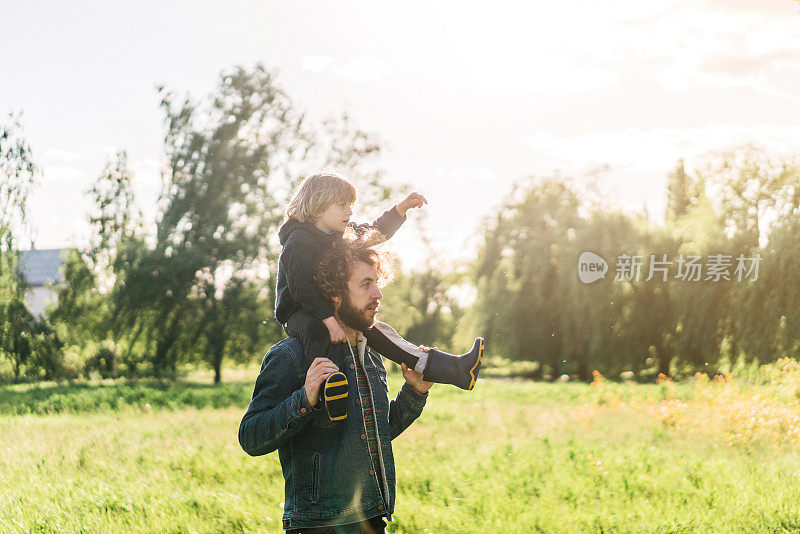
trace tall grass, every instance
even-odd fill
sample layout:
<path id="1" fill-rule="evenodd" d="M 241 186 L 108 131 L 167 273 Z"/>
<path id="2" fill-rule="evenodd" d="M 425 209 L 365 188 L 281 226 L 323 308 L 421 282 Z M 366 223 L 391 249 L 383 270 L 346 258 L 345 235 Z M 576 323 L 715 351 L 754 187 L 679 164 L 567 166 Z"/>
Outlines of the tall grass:
<path id="1" fill-rule="evenodd" d="M 393 443 L 398 471 L 397 510 L 389 532 L 800 532 L 800 448 L 777 427 L 751 440 L 730 440 L 739 413 L 760 406 L 751 394 L 794 410 L 793 399 L 776 384 L 743 386 L 730 379 L 640 385 L 607 383 L 597 376 L 594 384 L 546 384 L 483 378 L 472 392 L 435 385 L 423 416 Z M 0 532 L 279 532 L 284 485 L 276 453 L 252 459 L 239 449 L 237 427 L 252 390 L 253 375 L 247 379 L 214 387 L 197 384 L 119 383 L 42 388 L 14 386 L 0 389 L 0 410 L 6 415 L 0 416 Z M 28 410 L 11 409 L 14 394 Z M 393 373 L 389 379 L 395 390 L 402 378 Z M 110 401 L 120 395 L 126 400 L 122 406 Z"/>

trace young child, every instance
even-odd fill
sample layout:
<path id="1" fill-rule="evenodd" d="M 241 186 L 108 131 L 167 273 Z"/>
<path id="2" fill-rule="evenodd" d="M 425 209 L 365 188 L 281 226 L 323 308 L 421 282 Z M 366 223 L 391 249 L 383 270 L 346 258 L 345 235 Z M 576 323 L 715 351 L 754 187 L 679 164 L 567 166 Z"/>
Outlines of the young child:
<path id="1" fill-rule="evenodd" d="M 349 228 L 359 235 L 372 230 L 380 231 L 384 240 L 390 238 L 401 226 L 409 209 L 422 207 L 428 201 L 421 195 L 413 192 L 371 224 L 352 224 L 350 219 L 357 192 L 353 184 L 340 176 L 330 173 L 321 173 L 306 177 L 288 206 L 285 222 L 279 230 L 279 240 L 283 247 L 279 261 L 275 315 L 289 336 L 297 337 L 302 342 L 307 366 L 316 358 L 326 356 L 332 343 L 347 342 L 347 337 L 335 318 L 331 303 L 319 293 L 314 280 L 314 267 L 321 257 Z M 389 359 L 421 373 L 426 381 L 455 385 L 463 389 L 472 390 L 480 368 L 484 346 L 483 339 L 477 338 L 471 352 L 458 356 L 452 355 L 433 349 L 426 352 L 399 336 L 393 328 L 384 323 L 376 322 L 375 326 L 364 333 L 370 347 Z M 336 393 L 342 394 L 342 384 Z"/>

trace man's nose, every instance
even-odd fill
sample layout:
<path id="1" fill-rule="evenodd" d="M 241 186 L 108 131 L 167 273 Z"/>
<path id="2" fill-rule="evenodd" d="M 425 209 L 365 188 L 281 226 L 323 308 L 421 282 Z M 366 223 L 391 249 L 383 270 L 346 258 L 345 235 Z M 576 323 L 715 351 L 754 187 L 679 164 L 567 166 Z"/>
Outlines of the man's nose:
<path id="1" fill-rule="evenodd" d="M 381 291 L 380 290 L 377 286 L 375 286 L 373 291 L 372 295 L 371 295 L 373 299 L 382 299 L 383 296 Z"/>

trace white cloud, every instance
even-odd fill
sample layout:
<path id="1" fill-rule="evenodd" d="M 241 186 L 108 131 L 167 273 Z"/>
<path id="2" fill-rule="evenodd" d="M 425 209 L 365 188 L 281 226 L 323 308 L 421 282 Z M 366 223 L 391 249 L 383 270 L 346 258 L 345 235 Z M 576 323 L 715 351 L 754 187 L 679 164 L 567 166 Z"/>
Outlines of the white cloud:
<path id="1" fill-rule="evenodd" d="M 395 68 L 387 61 L 368 55 L 363 55 L 351 58 L 343 65 L 337 65 L 331 57 L 323 55 L 314 55 L 301 58 L 301 68 L 313 72 L 329 72 L 341 78 L 358 82 L 373 81 L 395 74 Z"/>
<path id="2" fill-rule="evenodd" d="M 79 183 L 80 186 L 85 186 L 88 182 L 88 177 L 84 171 L 75 167 L 46 165 L 42 170 L 42 177 L 41 182 L 44 186 L 56 183 L 69 183 L 74 184 Z"/>
<path id="3" fill-rule="evenodd" d="M 590 64 L 581 59 L 567 58 L 548 58 L 536 57 L 527 62 L 500 58 L 494 63 L 483 65 L 481 69 L 475 69 L 473 83 L 495 90 L 517 90 L 544 95 L 559 96 L 591 92 L 615 86 L 619 83 L 620 79 L 618 72 L 610 68 Z"/>
<path id="4" fill-rule="evenodd" d="M 343 78 L 359 82 L 372 81 L 394 74 L 395 68 L 386 61 L 367 55 L 349 59 L 343 67 L 333 67 L 332 72 Z"/>
<path id="5" fill-rule="evenodd" d="M 446 168 L 440 168 L 433 171 L 432 175 L 435 180 L 443 180 L 443 181 L 468 184 L 473 184 L 491 182 L 496 178 L 496 173 L 490 169 L 482 168 L 456 167 L 448 167 Z"/>
<path id="6" fill-rule="evenodd" d="M 694 2 L 679 0 L 655 0 L 651 2 L 632 0 L 610 0 L 604 3 L 567 0 L 542 8 L 537 4 L 495 3 L 491 18 L 483 8 L 451 3 L 436 3 L 430 7 L 438 31 L 427 30 L 406 46 L 428 63 L 428 69 L 453 79 L 496 90 L 508 90 L 557 96 L 591 92 L 619 86 L 624 79 L 623 92 L 630 89 L 638 65 L 670 67 L 659 76 L 669 91 L 699 88 L 751 86 L 769 96 L 784 95 L 793 92 L 778 88 L 769 75 L 760 80 L 745 76 L 734 78 L 704 71 L 703 64 L 721 54 L 727 54 L 769 58 L 776 51 L 800 52 L 800 27 L 788 22 L 787 15 L 799 11 L 792 1 L 780 8 L 763 8 L 756 3 L 749 9 L 742 0 Z"/>
<path id="7" fill-rule="evenodd" d="M 53 165 L 79 163 L 86 159 L 84 155 L 65 149 L 51 148 L 47 148 L 44 154 L 43 161 L 47 164 Z"/>
<path id="8" fill-rule="evenodd" d="M 328 69 L 332 65 L 334 60 L 330 56 L 324 55 L 312 55 L 301 58 L 301 69 L 313 72 L 322 72 Z"/>
<path id="9" fill-rule="evenodd" d="M 668 92 L 690 91 L 701 88 L 718 88 L 723 89 L 741 87 L 754 89 L 765 96 L 800 100 L 800 96 L 796 91 L 798 87 L 796 83 L 789 87 L 785 87 L 785 79 L 771 74 L 765 64 L 764 68 L 754 73 L 735 73 L 720 71 L 710 71 L 696 65 L 675 64 L 659 69 L 658 80 L 663 89 Z"/>
<path id="10" fill-rule="evenodd" d="M 655 221 L 662 221 L 665 202 L 666 178 L 681 158 L 689 169 L 702 167 L 710 153 L 749 143 L 762 147 L 775 157 L 789 156 L 796 153 L 800 142 L 800 129 L 790 126 L 767 125 L 744 127 L 721 124 L 710 124 L 703 127 L 682 129 L 645 129 L 629 128 L 615 131 L 595 132 L 570 136 L 557 136 L 538 131 L 527 140 L 533 150 L 539 168 L 531 170 L 539 174 L 549 174 L 557 170 L 568 176 L 581 178 L 594 174 L 606 189 L 604 196 L 607 202 L 624 208 L 629 212 L 640 212 L 643 205 L 647 207 L 649 217 Z"/>
<path id="11" fill-rule="evenodd" d="M 693 54 L 685 53 L 680 60 L 660 68 L 658 78 L 663 88 L 668 92 L 688 91 L 698 88 L 719 88 L 750 87 L 767 96 L 800 99 L 798 95 L 798 70 L 797 65 L 800 58 L 800 46 L 788 46 L 782 40 L 766 44 L 762 42 L 753 46 L 744 44 L 746 40 L 737 41 L 735 35 L 726 39 L 721 37 L 717 41 L 717 47 L 702 53 Z M 800 43 L 800 31 L 796 36 Z M 732 48 L 724 47 L 727 42 Z"/>
<path id="12" fill-rule="evenodd" d="M 107 158 L 117 154 L 120 150 L 124 149 L 118 145 L 108 144 L 101 147 L 102 152 Z"/>
<path id="13" fill-rule="evenodd" d="M 686 159 L 734 145 L 753 143 L 767 147 L 771 152 L 789 153 L 800 146 L 800 129 L 792 126 L 763 125 L 752 127 L 733 126 L 722 124 L 711 124 L 698 128 L 676 129 L 660 128 L 650 129 L 628 128 L 616 131 L 596 132 L 570 136 L 554 136 L 540 131 L 528 138 L 527 142 L 540 158 L 541 165 L 568 171 L 607 164 L 613 169 L 624 169 L 634 172 L 663 172 L 671 168 L 680 157 Z"/>
<path id="14" fill-rule="evenodd" d="M 702 0 L 700 1 L 716 11 L 721 11 L 737 13 L 747 13 L 751 15 L 756 14 L 774 16 L 784 16 L 792 14 L 799 15 L 800 7 L 789 1 L 782 2 L 774 1 L 755 2 L 751 0 Z M 697 0 L 684 0 L 684 3 L 690 2 L 694 3 Z M 794 13 L 791 12 L 794 7 Z"/>
<path id="15" fill-rule="evenodd" d="M 794 65 L 800 52 L 800 26 L 788 22 L 787 15 L 796 16 L 797 9 L 788 2 L 779 9 L 762 9 L 755 2 L 752 9 L 748 9 L 738 0 L 731 0 L 719 4 L 715 2 L 676 2 L 655 16 L 637 20 L 629 20 L 619 25 L 616 37 L 632 44 L 627 47 L 631 57 L 652 58 L 654 65 L 658 66 L 658 81 L 667 92 L 689 92 L 697 89 L 714 88 L 726 89 L 740 87 L 752 88 L 766 96 L 796 98 L 797 86 L 787 87 L 779 72 L 782 67 Z"/>
<path id="16" fill-rule="evenodd" d="M 785 64 L 793 64 L 800 60 L 800 49 L 779 49 L 761 54 L 749 54 L 733 53 L 721 54 L 716 57 L 709 59 L 702 64 L 703 69 L 709 72 L 718 72 L 731 75 L 752 74 L 756 74 L 770 67 L 776 67 Z"/>

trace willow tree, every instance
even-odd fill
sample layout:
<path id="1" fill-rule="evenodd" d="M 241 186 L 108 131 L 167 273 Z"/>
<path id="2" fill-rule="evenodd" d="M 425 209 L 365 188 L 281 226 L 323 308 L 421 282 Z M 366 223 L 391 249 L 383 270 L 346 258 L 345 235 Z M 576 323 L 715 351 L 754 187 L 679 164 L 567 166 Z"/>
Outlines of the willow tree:
<path id="1" fill-rule="evenodd" d="M 517 187 L 493 220 L 488 223 L 483 245 L 475 264 L 475 278 L 479 297 L 475 304 L 475 311 L 491 345 L 493 354 L 499 354 L 512 359 L 538 361 L 558 374 L 565 367 L 564 324 L 568 319 L 562 299 L 567 277 L 576 276 L 575 265 L 568 263 L 564 247 L 573 231 L 583 224 L 578 212 L 580 201 L 576 193 L 562 181 L 553 179 L 542 181 L 528 187 Z"/>

